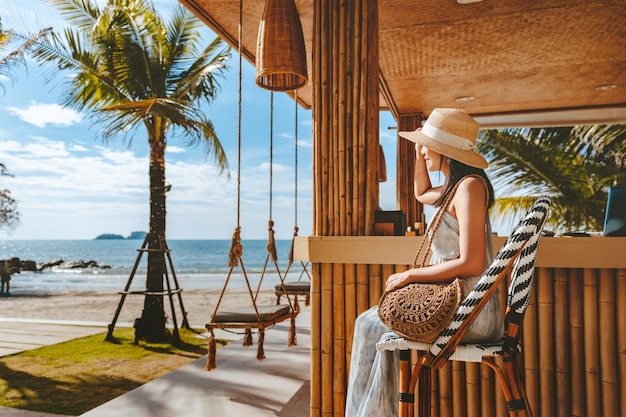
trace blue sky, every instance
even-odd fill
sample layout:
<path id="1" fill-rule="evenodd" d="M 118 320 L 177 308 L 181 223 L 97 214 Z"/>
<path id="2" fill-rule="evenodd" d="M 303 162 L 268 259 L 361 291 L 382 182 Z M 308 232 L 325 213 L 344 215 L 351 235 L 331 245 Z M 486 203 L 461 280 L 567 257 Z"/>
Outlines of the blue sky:
<path id="1" fill-rule="evenodd" d="M 133 231 L 148 230 L 148 146 L 142 131 L 137 132 L 130 146 L 120 138 L 103 144 L 98 135 L 98 126 L 91 123 L 90 116 L 62 106 L 65 91 L 62 86 L 62 75 L 47 84 L 43 76 L 53 69 L 28 61 L 26 69 L 15 68 L 16 82 L 0 78 L 6 92 L 0 92 L 0 160 L 15 177 L 0 179 L 0 187 L 9 189 L 18 203 L 22 217 L 21 224 L 13 231 L 0 230 L 0 239 L 92 239 L 103 233 L 114 233 L 126 236 Z M 185 147 L 182 141 L 170 140 L 166 154 L 166 176 L 173 189 L 167 194 L 167 239 L 230 239 L 237 222 L 237 124 L 238 58 L 235 52 L 223 80 L 218 98 L 203 109 L 212 121 L 229 160 L 231 177 L 221 174 L 205 156 L 201 148 Z M 254 66 L 244 60 L 242 93 L 241 212 L 240 221 L 243 239 L 267 239 L 267 223 L 269 216 L 269 107 L 270 93 L 256 86 Z M 295 104 L 285 93 L 274 93 L 274 138 L 272 215 L 277 239 L 291 239 L 295 220 L 294 200 Z M 312 233 L 312 127 L 310 110 L 298 108 L 298 224 L 301 236 Z M 36 29 L 52 26 L 57 30 L 66 24 L 55 11 L 40 0 L 0 0 L 0 14 L 5 29 L 15 27 Z M 380 139 L 385 151 L 388 181 L 381 184 L 381 208 L 395 210 L 395 131 L 388 128 L 396 123 L 388 112 L 382 112 L 380 119 Z M 165 16 L 177 5 L 177 0 L 159 0 L 154 2 Z M 216 35 L 206 28 L 202 33 L 207 45 Z"/>

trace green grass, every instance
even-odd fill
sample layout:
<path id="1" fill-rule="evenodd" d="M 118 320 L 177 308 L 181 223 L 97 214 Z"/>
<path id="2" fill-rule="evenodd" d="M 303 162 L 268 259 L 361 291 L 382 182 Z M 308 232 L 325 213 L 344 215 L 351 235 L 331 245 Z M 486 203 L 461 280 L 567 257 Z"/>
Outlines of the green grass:
<path id="1" fill-rule="evenodd" d="M 192 361 L 206 354 L 206 339 L 199 337 L 199 332 L 180 328 L 181 342 L 178 347 L 168 344 L 148 344 L 144 342 L 134 345 L 134 329 L 116 329 L 114 342 L 104 342 L 104 333 L 20 353 L 0 358 L 0 406 L 11 407 L 67 415 L 79 415 L 89 410 Z"/>

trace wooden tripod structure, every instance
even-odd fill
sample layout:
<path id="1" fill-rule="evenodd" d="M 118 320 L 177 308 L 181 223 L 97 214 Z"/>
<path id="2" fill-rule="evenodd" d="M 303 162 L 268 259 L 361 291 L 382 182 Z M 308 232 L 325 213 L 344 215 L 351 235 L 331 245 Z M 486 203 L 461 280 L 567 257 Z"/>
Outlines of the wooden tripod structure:
<path id="1" fill-rule="evenodd" d="M 147 234 L 141 247 L 138 251 L 138 255 L 124 290 L 119 293 L 121 297 L 112 321 L 108 326 L 108 331 L 105 340 L 110 341 L 114 341 L 113 332 L 127 295 L 137 295 L 168 296 L 174 329 L 173 330 L 173 345 L 178 346 L 180 342 L 177 319 L 174 304 L 174 294 L 177 295 L 183 318 L 182 327 L 189 329 L 190 327 L 187 318 L 187 313 L 184 307 L 182 297 L 182 288 L 180 288 L 176 275 L 171 255 L 164 236 L 157 236 L 158 247 L 149 249 L 148 245 L 150 234 Z M 162 254 L 165 287 L 165 291 L 130 290 L 131 284 L 140 263 L 142 257 L 145 252 L 157 252 Z M 168 267 L 173 280 L 173 287 L 170 281 L 170 275 L 168 272 Z M 134 343 L 138 342 L 137 332 Z M 134 326 L 137 327 L 137 319 Z"/>

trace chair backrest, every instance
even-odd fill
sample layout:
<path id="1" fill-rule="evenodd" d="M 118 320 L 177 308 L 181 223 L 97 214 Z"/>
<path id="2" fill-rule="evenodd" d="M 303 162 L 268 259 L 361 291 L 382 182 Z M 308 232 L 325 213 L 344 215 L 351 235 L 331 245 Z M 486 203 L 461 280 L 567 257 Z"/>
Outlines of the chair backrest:
<path id="1" fill-rule="evenodd" d="M 512 281 L 507 302 L 507 317 L 511 320 L 516 315 L 523 315 L 530 298 L 535 259 L 542 230 L 548 215 L 549 208 L 551 203 L 549 197 L 542 197 L 537 199 L 498 252 L 493 262 L 463 301 L 449 326 L 443 331 L 432 345 L 425 363 L 428 366 L 435 367 L 443 365 L 447 357 L 453 353 L 465 332 L 470 326 L 494 292 L 505 275 L 513 268 Z"/>
<path id="2" fill-rule="evenodd" d="M 507 304 L 507 320 L 517 321 L 516 316 L 523 316 L 531 298 L 535 262 L 542 230 L 548 215 L 535 218 L 541 222 L 537 226 L 537 230 L 530 238 L 515 262 L 508 291 Z M 545 210 L 546 215 L 547 214 L 548 205 L 544 205 L 543 201 L 540 201 L 536 208 Z"/>

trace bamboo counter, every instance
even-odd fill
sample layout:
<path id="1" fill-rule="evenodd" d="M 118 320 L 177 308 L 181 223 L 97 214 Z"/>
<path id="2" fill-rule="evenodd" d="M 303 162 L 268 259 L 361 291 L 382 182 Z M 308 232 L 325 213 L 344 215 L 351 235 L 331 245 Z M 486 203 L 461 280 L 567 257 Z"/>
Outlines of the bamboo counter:
<path id="1" fill-rule="evenodd" d="M 587 237 L 542 237 L 536 264 L 537 269 L 532 301 L 527 310 L 523 332 L 525 382 L 534 417 L 568 416 L 609 417 L 626 416 L 626 237 L 591 236 Z M 312 274 L 311 297 L 312 318 L 311 329 L 311 416 L 343 416 L 355 316 L 378 303 L 387 275 L 407 268 L 412 261 L 421 240 L 420 236 L 312 236 L 296 238 L 294 259 L 310 262 Z M 433 382 L 433 414 L 442 417 L 463 416 L 508 416 L 504 398 L 491 370 L 476 364 L 453 363 L 436 372 Z M 503 245 L 505 237 L 494 236 L 494 253 Z M 506 281 L 500 290 L 501 304 L 505 305 Z"/>

